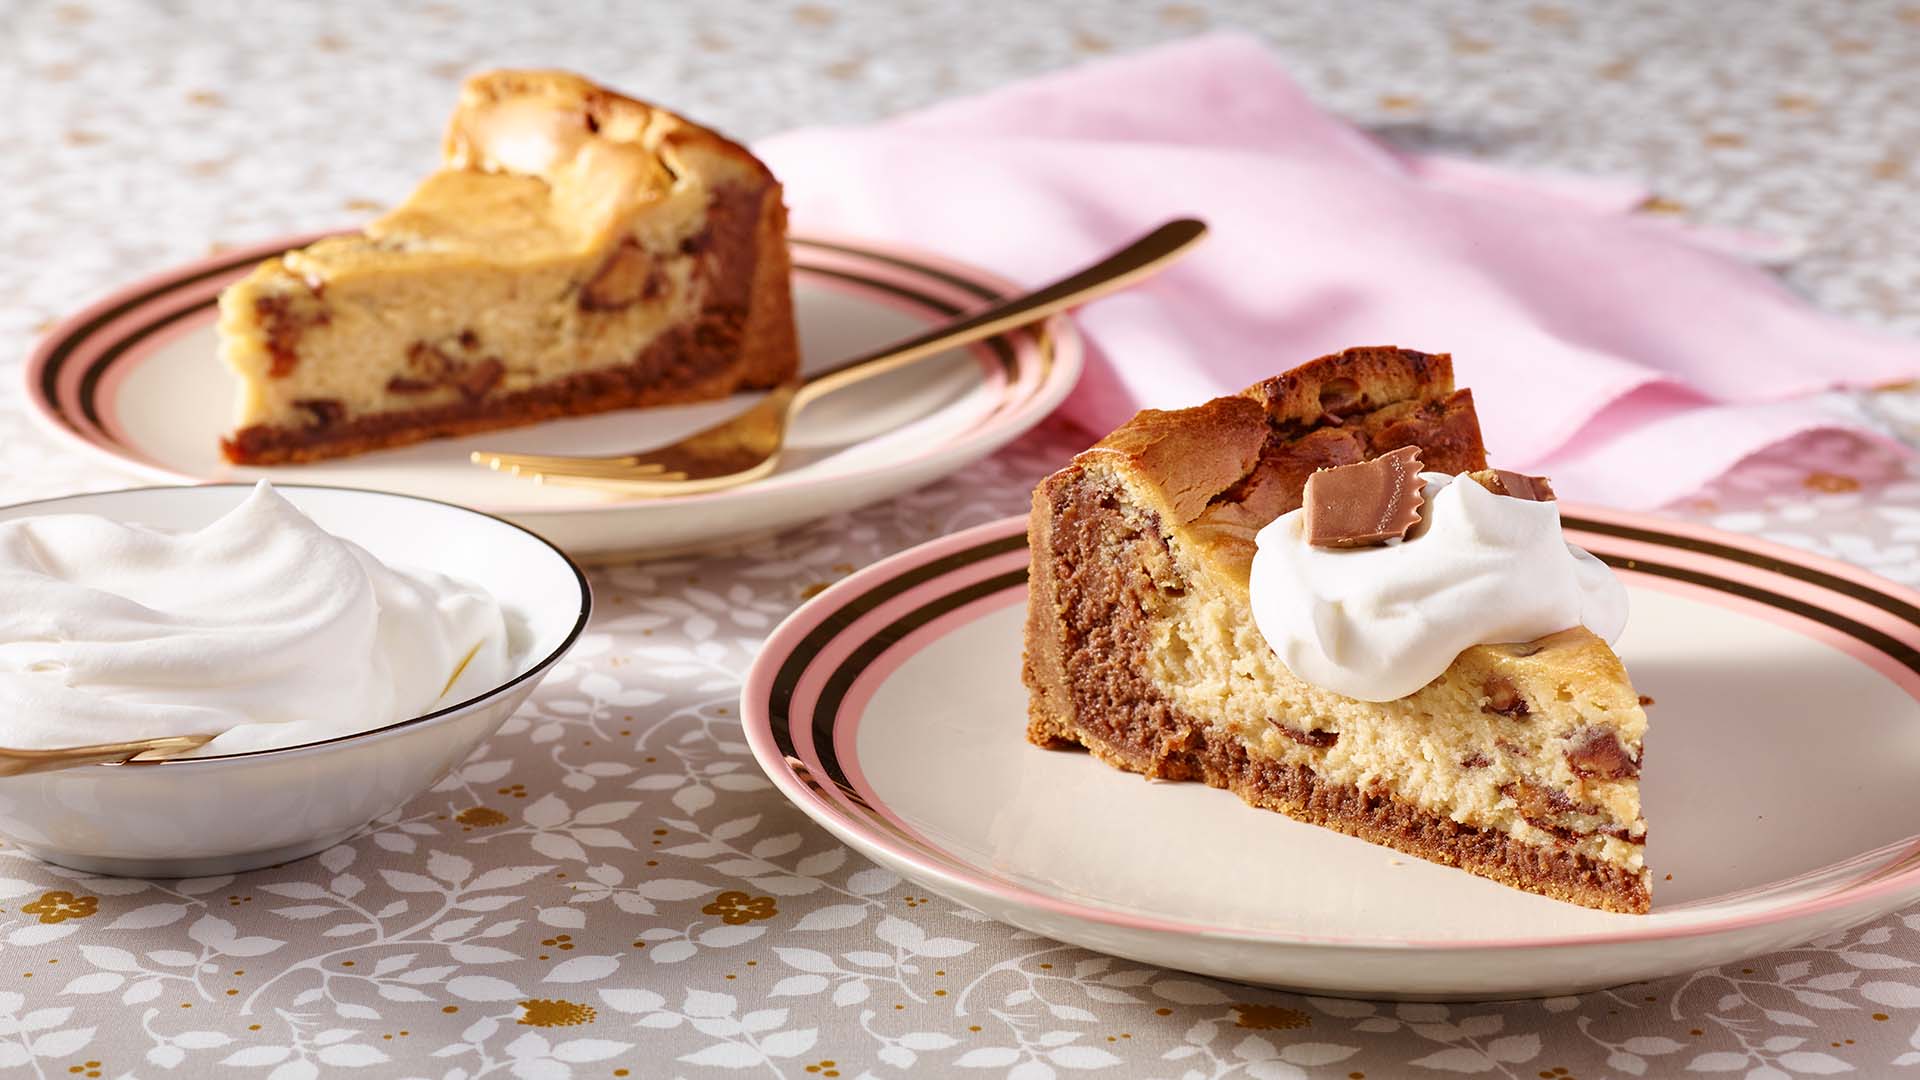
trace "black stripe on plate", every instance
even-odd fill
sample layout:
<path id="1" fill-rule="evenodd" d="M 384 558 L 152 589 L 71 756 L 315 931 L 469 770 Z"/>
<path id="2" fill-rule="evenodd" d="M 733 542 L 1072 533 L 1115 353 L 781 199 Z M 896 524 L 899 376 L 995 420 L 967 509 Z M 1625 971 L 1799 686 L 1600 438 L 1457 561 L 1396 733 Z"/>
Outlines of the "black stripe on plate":
<path id="1" fill-rule="evenodd" d="M 975 583 L 943 596 L 901 617 L 862 642 L 827 679 L 813 712 L 813 742 L 830 780 L 846 789 L 851 789 L 851 784 L 832 746 L 834 725 L 847 692 L 872 662 L 913 632 L 956 609 L 993 594 L 1027 584 L 1028 569 L 1023 567 Z"/>
<path id="2" fill-rule="evenodd" d="M 97 430 L 102 424 L 96 394 L 98 385 L 114 362 L 129 349 L 151 335 L 190 316 L 217 306 L 217 298 L 210 299 L 173 311 L 141 325 L 117 340 L 96 359 L 83 374 L 78 391 L 81 412 Z"/>
<path id="3" fill-rule="evenodd" d="M 796 263 L 796 268 L 813 275 L 833 278 L 891 294 L 923 305 L 948 316 L 958 315 L 967 309 L 896 284 L 880 282 L 849 272 Z M 1018 363 L 1005 332 L 994 336 L 982 342 L 991 348 L 1009 380 L 1017 377 Z"/>
<path id="4" fill-rule="evenodd" d="M 1899 641 L 1883 631 L 1802 600 L 1701 572 L 1620 556 L 1600 555 L 1601 560 L 1616 568 L 1698 585 L 1754 601 L 1801 616 L 1854 637 L 1898 661 L 1910 670 L 1920 674 L 1920 651 Z M 1884 596 L 1885 603 L 1874 604 L 1884 610 L 1892 610 L 1889 605 L 1907 606 Z"/>
<path id="5" fill-rule="evenodd" d="M 68 333 L 50 350 L 46 364 L 41 373 L 41 394 L 56 416 L 59 412 L 57 388 L 59 370 L 78 346 L 106 325 L 134 309 L 177 289 L 203 281 L 261 261 L 266 256 L 255 251 L 183 277 L 167 279 L 117 305 Z"/>
<path id="6" fill-rule="evenodd" d="M 952 285 L 988 301 L 1001 299 L 1005 294 L 970 279 L 913 261 L 908 258 L 881 253 L 853 246 L 818 240 L 797 240 L 794 246 L 805 246 L 828 250 L 881 262 L 918 273 Z"/>
<path id="7" fill-rule="evenodd" d="M 918 585 L 976 562 L 1026 547 L 1025 533 L 1017 533 L 967 549 L 911 569 L 868 590 L 836 609 L 802 639 L 782 664 L 775 677 L 768 699 L 770 723 L 777 746 L 784 756 L 794 756 L 796 752 L 791 732 L 792 700 L 799 680 L 808 665 L 826 643 L 864 615 L 896 596 Z"/>
<path id="8" fill-rule="evenodd" d="M 1733 561 L 1804 581 L 1881 608 L 1909 622 L 1920 624 L 1920 608 L 1855 581 L 1820 570 L 1717 542 L 1666 534 L 1635 527 L 1601 522 L 1570 515 L 1562 522 L 1566 528 L 1665 546 Z"/>

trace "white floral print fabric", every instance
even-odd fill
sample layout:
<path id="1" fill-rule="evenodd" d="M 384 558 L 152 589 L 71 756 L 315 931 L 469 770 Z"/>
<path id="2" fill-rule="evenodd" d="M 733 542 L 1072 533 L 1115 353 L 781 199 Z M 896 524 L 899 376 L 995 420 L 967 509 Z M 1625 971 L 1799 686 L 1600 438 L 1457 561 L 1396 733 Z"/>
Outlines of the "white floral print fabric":
<path id="1" fill-rule="evenodd" d="M 429 793 L 347 843 L 295 864 L 240 876 L 157 882 L 84 876 L 0 850 L 0 1074 L 28 1076 L 418 1077 L 905 1076 L 1375 1077 L 1468 1074 L 1512 1077 L 1893 1075 L 1920 1063 L 1920 912 L 1906 912 L 1798 949 L 1688 976 L 1589 995 L 1493 1005 L 1379 1004 L 1256 990 L 1113 959 L 1005 928 L 855 857 L 779 798 L 749 758 L 736 716 L 740 677 L 770 627 L 818 588 L 910 544 L 1023 510 L 1030 485 L 1088 438 L 1049 426 L 978 467 L 914 493 L 732 554 L 596 571 L 597 617 L 577 649 L 497 736 Z M 9 8 L 0 79 L 14 129 L 0 179 L 11 200 L 0 234 L 0 491 L 6 502 L 128 483 L 30 429 L 13 386 L 32 336 L 53 318 L 127 280 L 223 246 L 361 219 L 402 195 L 433 151 L 429 132 L 462 72 L 497 62 L 561 63 L 669 100 L 746 137 L 805 122 L 865 119 L 1100 53 L 1224 25 L 1266 35 L 1328 104 L 1398 140 L 1506 161 L 1646 176 L 1663 194 L 1657 209 L 1800 240 L 1788 280 L 1831 308 L 1894 327 L 1920 327 L 1909 152 L 1920 115 L 1920 12 L 1896 3 L 1720 5 L 1447 2 L 1430 6 L 1076 3 L 968 9 L 847 3 L 652 5 L 614 27 L 584 4 L 261 6 L 242 17 L 222 3 L 28 2 Z M 1920 585 L 1920 470 L 1886 447 L 1813 438 L 1750 463 L 1672 514 L 1805 547 Z M 1920 434 L 1920 396 L 1893 392 L 1861 400 L 1896 439 Z"/>

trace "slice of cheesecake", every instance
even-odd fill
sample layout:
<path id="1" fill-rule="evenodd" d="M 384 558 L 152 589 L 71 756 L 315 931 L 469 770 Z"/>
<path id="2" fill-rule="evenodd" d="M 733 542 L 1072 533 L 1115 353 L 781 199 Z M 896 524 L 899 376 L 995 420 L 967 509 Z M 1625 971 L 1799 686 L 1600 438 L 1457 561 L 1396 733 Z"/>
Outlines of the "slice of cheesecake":
<path id="1" fill-rule="evenodd" d="M 229 461 L 254 464 L 306 461 L 570 415 L 721 397 L 738 390 L 771 387 L 795 375 L 798 358 L 781 188 L 769 170 L 741 146 L 682 117 L 558 71 L 498 71 L 469 78 L 445 136 L 443 168 L 427 178 L 404 204 L 355 235 L 333 237 L 267 261 L 220 296 L 222 356 L 240 380 L 235 430 L 221 443 Z"/>
<path id="2" fill-rule="evenodd" d="M 1325 357 L 1234 395 L 1181 411 L 1144 411 L 1038 486 L 1030 524 L 1032 560 L 1024 677 L 1030 692 L 1029 740 L 1047 747 L 1082 746 L 1116 767 L 1156 778 L 1203 781 L 1259 806 L 1540 894 L 1595 908 L 1644 914 L 1651 899 L 1637 781 L 1646 716 L 1620 662 L 1604 640 L 1579 624 L 1529 641 L 1483 643 L 1465 648 L 1437 678 L 1396 701 L 1361 701 L 1309 683 L 1283 665 L 1253 620 L 1248 588 L 1256 532 L 1300 505 L 1311 474 L 1415 446 L 1427 473 L 1474 473 L 1487 468 L 1471 396 L 1453 388 L 1450 358 L 1390 348 L 1366 348 Z M 1472 477 L 1505 498 L 1499 473 Z"/>

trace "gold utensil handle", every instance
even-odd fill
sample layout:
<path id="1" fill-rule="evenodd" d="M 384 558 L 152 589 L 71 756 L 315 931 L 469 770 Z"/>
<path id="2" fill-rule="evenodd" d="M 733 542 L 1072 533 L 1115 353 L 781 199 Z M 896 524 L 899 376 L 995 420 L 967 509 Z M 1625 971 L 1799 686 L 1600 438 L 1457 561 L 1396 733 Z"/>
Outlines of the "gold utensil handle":
<path id="1" fill-rule="evenodd" d="M 0 778 L 76 767 L 93 764 L 122 763 L 148 753 L 175 754 L 194 749 L 210 741 L 214 735 L 192 735 L 167 737 L 106 744 L 97 744 L 41 750 L 29 750 L 0 747 Z"/>
<path id="2" fill-rule="evenodd" d="M 1126 287 L 1147 276 L 1180 255 L 1205 235 L 1208 227 L 1197 219 L 1178 219 L 1162 225 L 1121 250 L 1074 274 L 1012 301 L 1003 302 L 952 323 L 945 324 L 926 333 L 841 362 L 808 377 L 796 397 L 795 408 L 819 396 L 951 348 L 975 342 L 1036 321 Z"/>

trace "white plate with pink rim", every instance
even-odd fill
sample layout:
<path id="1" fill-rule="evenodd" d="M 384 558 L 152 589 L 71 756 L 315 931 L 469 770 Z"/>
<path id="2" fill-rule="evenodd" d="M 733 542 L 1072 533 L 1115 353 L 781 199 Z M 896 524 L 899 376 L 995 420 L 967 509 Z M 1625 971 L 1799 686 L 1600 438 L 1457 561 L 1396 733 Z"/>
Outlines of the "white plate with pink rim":
<path id="1" fill-rule="evenodd" d="M 571 454 L 616 453 L 669 442 L 744 408 L 752 399 L 607 413 L 305 465 L 258 468 L 231 467 L 219 455 L 217 440 L 230 426 L 234 387 L 216 352 L 218 292 L 264 257 L 316 240 L 303 235 L 228 252 L 132 284 L 60 323 L 41 340 L 24 368 L 30 412 L 55 436 L 151 482 L 192 483 L 253 480 L 351 487 L 436 498 L 508 518 L 590 561 L 671 553 L 749 539 L 915 488 L 982 458 L 1039 422 L 1068 394 L 1082 370 L 1081 338 L 1067 317 L 920 362 L 825 398 L 799 416 L 780 469 L 767 479 L 740 488 L 658 500 L 626 500 L 585 489 L 538 485 L 472 465 L 467 458 L 474 449 Z M 1001 278 L 930 254 L 848 240 L 798 236 L 792 241 L 796 309 L 806 370 L 905 337 L 1016 290 Z"/>
<path id="2" fill-rule="evenodd" d="M 1540 897 L 1243 805 L 1234 795 L 1195 784 L 1149 783 L 1081 754 L 1043 751 L 1024 741 L 1026 696 L 1019 674 L 1028 558 L 1023 518 L 991 523 L 912 549 L 844 579 L 802 607 L 771 636 L 747 678 L 742 712 L 753 753 L 782 792 L 818 823 L 863 853 L 933 891 L 1032 932 L 1124 957 L 1238 981 L 1340 996 L 1427 999 L 1490 999 L 1571 993 L 1699 970 L 1818 939 L 1920 900 L 1920 635 L 1920 596 L 1855 568 L 1771 544 L 1641 515 L 1566 507 L 1568 537 L 1613 564 L 1630 592 L 1633 616 L 1618 647 L 1639 690 L 1654 698 L 1642 783 L 1655 885 L 1651 915 L 1598 912 Z"/>

